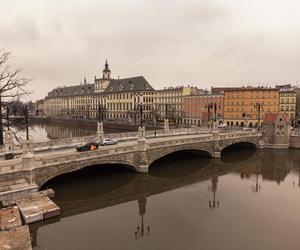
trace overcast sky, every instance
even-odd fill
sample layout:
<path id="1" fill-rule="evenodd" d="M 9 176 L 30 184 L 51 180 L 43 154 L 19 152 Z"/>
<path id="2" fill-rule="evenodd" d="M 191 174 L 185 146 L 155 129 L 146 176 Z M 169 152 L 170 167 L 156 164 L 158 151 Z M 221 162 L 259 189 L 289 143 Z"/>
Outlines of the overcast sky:
<path id="1" fill-rule="evenodd" d="M 13 52 L 13 58 L 10 62 L 11 66 L 23 68 L 25 75 L 33 79 L 30 87 L 34 92 L 33 99 L 43 98 L 51 89 L 58 86 L 79 84 L 85 76 L 91 83 L 96 75 L 100 78 L 107 57 L 113 78 L 122 78 L 143 75 L 155 89 L 161 88 L 165 86 L 190 85 L 206 88 L 212 86 L 236 86 L 250 82 L 253 86 L 262 83 L 270 85 L 277 83 L 289 83 L 296 84 L 300 79 L 300 2 L 296 0 L 125 0 L 112 0 L 1 0 L 0 31 L 0 47 Z"/>

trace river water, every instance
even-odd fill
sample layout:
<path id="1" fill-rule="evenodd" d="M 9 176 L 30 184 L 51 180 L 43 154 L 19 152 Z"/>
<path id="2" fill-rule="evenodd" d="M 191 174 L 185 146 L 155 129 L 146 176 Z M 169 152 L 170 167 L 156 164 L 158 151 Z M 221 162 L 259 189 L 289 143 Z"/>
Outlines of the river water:
<path id="1" fill-rule="evenodd" d="M 222 153 L 222 159 L 212 159 L 190 152 L 180 152 L 158 160 L 151 165 L 148 174 L 138 174 L 122 166 L 112 165 L 92 166 L 77 172 L 57 177 L 44 185 L 56 191 L 55 202 L 60 206 L 62 213 L 60 217 L 30 225 L 34 249 L 124 249 L 175 250 L 179 249 L 236 250 L 286 250 L 299 249 L 300 215 L 300 150 L 280 151 L 257 150 L 250 148 L 232 147 Z M 39 133 L 46 138 L 50 129 L 43 127 Z"/>

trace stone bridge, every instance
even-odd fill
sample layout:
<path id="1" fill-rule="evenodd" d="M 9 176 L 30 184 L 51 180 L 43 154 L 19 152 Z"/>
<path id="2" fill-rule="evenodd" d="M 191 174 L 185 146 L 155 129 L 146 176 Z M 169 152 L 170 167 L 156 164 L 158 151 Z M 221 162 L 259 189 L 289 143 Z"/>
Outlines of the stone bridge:
<path id="1" fill-rule="evenodd" d="M 73 148 L 36 154 L 31 151 L 25 151 L 21 157 L 14 159 L 0 162 L 0 181 L 2 185 L 0 188 L 0 200 L 2 195 L 19 192 L 20 193 L 33 189 L 38 189 L 49 180 L 60 175 L 78 170 L 88 166 L 104 164 L 119 164 L 132 169 L 138 172 L 146 173 L 153 162 L 160 158 L 178 151 L 183 151 L 190 150 L 202 153 L 213 158 L 220 158 L 223 150 L 231 145 L 245 143 L 260 148 L 262 135 L 256 131 L 240 131 L 226 132 L 212 131 L 200 132 L 196 129 L 192 131 L 175 130 L 164 134 L 155 133 L 150 135 L 145 132 L 144 128 L 140 128 L 136 138 L 121 141 L 116 145 L 99 147 L 99 149 L 94 151 L 78 152 Z M 24 186 L 24 180 L 29 184 Z M 13 180 L 19 180 L 16 182 L 10 182 Z"/>

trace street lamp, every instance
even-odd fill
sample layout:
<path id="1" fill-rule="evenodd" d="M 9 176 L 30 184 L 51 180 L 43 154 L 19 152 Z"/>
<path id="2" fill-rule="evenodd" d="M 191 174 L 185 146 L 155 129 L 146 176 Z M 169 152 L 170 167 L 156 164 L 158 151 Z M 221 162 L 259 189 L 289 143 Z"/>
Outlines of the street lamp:
<path id="1" fill-rule="evenodd" d="M 98 118 L 100 122 L 103 122 L 104 118 L 104 113 L 106 109 L 106 107 L 99 103 L 98 108 Z"/>
<path id="2" fill-rule="evenodd" d="M 217 200 L 216 199 L 217 184 L 218 180 L 218 176 L 217 175 L 213 175 L 215 176 L 212 176 L 211 181 L 212 181 L 212 185 L 213 186 L 209 187 L 209 190 L 213 192 L 213 199 L 208 201 L 210 211 L 215 210 L 213 209 L 219 208 L 220 202 Z"/>
<path id="3" fill-rule="evenodd" d="M 28 112 L 27 105 L 25 105 L 24 110 L 25 121 L 26 133 L 26 139 L 29 140 L 29 136 L 28 121 Z"/>
<path id="4" fill-rule="evenodd" d="M 145 233 L 144 216 L 146 212 L 146 198 L 143 197 L 138 199 L 139 209 L 139 214 L 141 217 L 141 225 L 136 227 L 136 231 L 134 232 L 135 236 L 135 240 L 137 240 L 144 237 L 145 236 L 149 236 L 150 234 L 150 226 L 147 226 L 147 230 Z"/>
<path id="5" fill-rule="evenodd" d="M 252 185 L 251 187 L 252 191 L 256 193 L 260 192 L 261 188 L 261 184 L 260 186 L 258 180 L 260 169 L 259 167 L 258 167 L 256 175 L 256 180 L 255 185 Z"/>
<path id="6" fill-rule="evenodd" d="M 165 104 L 165 119 L 168 119 L 168 104 Z"/>
<path id="7" fill-rule="evenodd" d="M 137 103 L 136 106 L 135 110 L 140 112 L 140 126 L 143 127 L 143 104 L 141 103 Z M 135 123 L 136 121 L 136 115 L 135 117 Z"/>
<path id="8" fill-rule="evenodd" d="M 263 109 L 264 104 L 259 102 L 258 102 L 254 104 L 254 109 L 255 107 L 258 111 L 258 129 L 260 127 L 260 123 L 261 109 Z"/>
<path id="9" fill-rule="evenodd" d="M 214 113 L 213 117 L 213 121 L 216 122 L 217 118 L 216 120 L 217 116 L 217 105 L 219 105 L 215 102 L 211 102 L 207 105 L 208 113 L 208 121 L 210 122 L 211 119 L 209 118 L 211 117 L 210 113 L 211 109 L 212 109 Z"/>

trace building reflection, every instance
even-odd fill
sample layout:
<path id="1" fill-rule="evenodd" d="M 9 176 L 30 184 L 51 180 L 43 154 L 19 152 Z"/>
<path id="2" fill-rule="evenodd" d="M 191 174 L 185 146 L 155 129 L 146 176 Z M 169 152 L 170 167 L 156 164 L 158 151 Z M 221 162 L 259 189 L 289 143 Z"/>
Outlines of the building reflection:
<path id="1" fill-rule="evenodd" d="M 134 172 L 127 171 L 122 172 L 119 170 L 114 173 L 110 172 L 105 175 L 103 171 L 99 175 L 88 180 L 88 173 L 86 176 L 81 174 L 73 178 L 68 175 L 57 183 L 48 186 L 54 189 L 57 194 L 55 201 L 61 208 L 62 213 L 60 218 L 69 217 L 74 215 L 105 208 L 128 202 L 137 200 L 139 207 L 139 220 L 138 225 L 134 222 L 131 233 L 136 240 L 143 238 L 150 235 L 150 225 L 145 221 L 147 197 L 206 181 L 210 181 L 209 190 L 210 200 L 202 200 L 211 212 L 220 207 L 222 201 L 219 200 L 220 194 L 220 178 L 230 173 L 234 175 L 238 174 L 242 179 L 249 180 L 256 180 L 251 184 L 251 190 L 256 193 L 263 190 L 263 182 L 270 181 L 280 184 L 284 181 L 290 170 L 299 172 L 299 188 L 300 186 L 300 177 L 299 168 L 300 156 L 299 151 L 269 151 L 262 150 L 241 158 L 236 162 L 233 161 L 234 154 L 231 157 L 232 161 L 224 161 L 217 159 L 213 159 L 208 161 L 202 160 L 207 158 L 197 158 L 193 159 L 187 155 L 181 157 L 185 160 L 181 161 L 176 158 L 172 158 L 165 162 L 159 162 L 157 166 L 147 174 L 137 174 Z M 34 242 L 34 247 L 36 244 L 36 236 L 38 228 L 49 223 L 55 223 L 55 221 L 48 220 L 42 223 L 38 223 L 31 226 Z M 237 183 L 236 193 L 240 191 Z M 92 177 L 97 175 L 92 172 Z"/>
<path id="2" fill-rule="evenodd" d="M 67 138 L 80 137 L 87 136 L 95 134 L 95 130 L 93 129 L 88 129 L 76 128 L 60 126 L 50 125 L 45 125 L 45 130 L 49 139 L 56 139 Z"/>
<path id="3" fill-rule="evenodd" d="M 137 226 L 135 232 L 134 231 L 135 239 L 136 240 L 146 237 L 145 236 L 150 236 L 150 226 L 145 226 L 144 223 L 144 217 L 146 213 L 146 204 L 147 200 L 146 197 L 142 197 L 138 199 L 139 210 L 139 214 L 141 218 L 140 225 Z M 145 229 L 146 227 L 146 231 Z"/>

